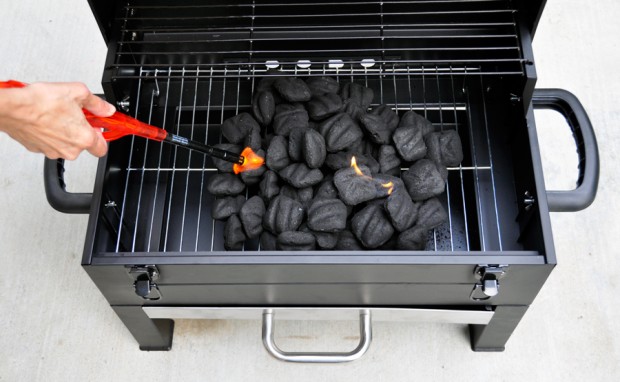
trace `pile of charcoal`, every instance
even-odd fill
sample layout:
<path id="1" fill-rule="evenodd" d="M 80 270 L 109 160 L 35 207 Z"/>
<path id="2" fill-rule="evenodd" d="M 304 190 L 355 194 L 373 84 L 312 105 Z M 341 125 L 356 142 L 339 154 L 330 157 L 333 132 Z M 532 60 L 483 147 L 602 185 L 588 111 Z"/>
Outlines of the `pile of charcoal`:
<path id="1" fill-rule="evenodd" d="M 250 147 L 266 160 L 264 167 L 234 175 L 231 163 L 214 159 L 218 173 L 209 178 L 207 190 L 217 197 L 212 207 L 212 218 L 226 221 L 224 232 L 226 250 L 240 250 L 247 239 L 260 237 L 260 250 L 305 250 L 326 249 L 345 250 L 372 249 L 385 250 L 390 249 L 419 250 L 425 248 L 429 231 L 446 221 L 447 213 L 437 196 L 444 192 L 448 174 L 447 167 L 459 165 L 463 158 L 461 140 L 455 130 L 435 131 L 430 121 L 410 110 L 399 118 L 398 113 L 384 104 L 370 109 L 373 99 L 373 90 L 353 82 L 342 85 L 331 77 L 310 77 L 305 81 L 296 77 L 264 77 L 258 84 L 253 99 L 252 114 L 244 112 L 228 119 L 221 125 L 221 132 L 228 142 L 216 146 L 239 154 L 243 147 Z M 409 169 L 401 173 L 402 166 Z"/>

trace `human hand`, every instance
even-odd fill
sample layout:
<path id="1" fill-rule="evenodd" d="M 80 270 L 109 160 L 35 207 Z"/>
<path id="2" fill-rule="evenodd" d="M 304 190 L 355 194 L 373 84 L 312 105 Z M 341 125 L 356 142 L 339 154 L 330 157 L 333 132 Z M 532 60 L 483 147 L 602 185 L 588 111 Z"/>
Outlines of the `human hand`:
<path id="1" fill-rule="evenodd" d="M 84 149 L 99 158 L 107 153 L 107 145 L 99 129 L 92 128 L 86 120 L 82 111 L 83 108 L 100 117 L 108 117 L 115 112 L 114 106 L 92 94 L 84 84 L 78 83 L 34 83 L 24 88 L 16 89 L 0 89 L 0 131 L 4 131 L 30 151 L 40 153 L 51 159 L 63 158 L 73 161 Z"/>

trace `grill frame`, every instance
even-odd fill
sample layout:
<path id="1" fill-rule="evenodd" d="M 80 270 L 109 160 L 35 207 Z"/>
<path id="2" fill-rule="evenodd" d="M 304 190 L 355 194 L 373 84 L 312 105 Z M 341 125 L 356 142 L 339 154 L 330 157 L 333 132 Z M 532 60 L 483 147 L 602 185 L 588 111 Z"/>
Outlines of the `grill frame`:
<path id="1" fill-rule="evenodd" d="M 144 350 L 168 350 L 171 345 L 174 322 L 163 317 L 150 318 L 143 307 L 197 306 L 202 308 L 234 306 L 287 307 L 356 307 L 363 309 L 399 307 L 409 309 L 429 309 L 451 311 L 492 311 L 493 315 L 489 323 L 469 325 L 473 350 L 492 351 L 501 350 L 556 264 L 554 249 L 531 100 L 536 78 L 530 40 L 545 2 L 513 1 L 516 11 L 516 26 L 522 57 L 522 73 L 459 73 L 459 78 L 480 91 L 468 93 L 468 104 L 474 106 L 479 120 L 470 122 L 472 126 L 490 126 L 502 117 L 511 120 L 501 129 L 492 127 L 493 139 L 487 138 L 488 145 L 495 150 L 509 143 L 521 148 L 511 159 L 501 155 L 494 160 L 502 169 L 512 166 L 516 209 L 520 212 L 514 218 L 524 250 L 410 252 L 406 251 L 340 253 L 334 252 L 303 252 L 293 256 L 275 252 L 248 253 L 172 252 L 120 252 L 102 250 L 100 234 L 106 230 L 101 221 L 108 199 L 104 192 L 106 185 L 119 184 L 118 175 L 123 173 L 115 156 L 131 152 L 131 138 L 117 141 L 109 148 L 112 155 L 99 161 L 90 213 L 82 265 Z M 135 97 L 136 72 L 117 66 L 115 42 L 120 38 L 119 22 L 102 8 L 103 1 L 92 0 L 91 5 L 110 47 L 103 80 L 106 97 L 113 101 Z M 133 267 L 158 267 L 160 300 L 143 300 L 131 289 Z M 478 268 L 496 266 L 506 270 L 506 276 L 501 280 L 502 292 L 490 300 L 471 299 L 479 285 Z M 533 208 L 525 209 L 525 191 L 536 200 Z M 413 60 L 410 65 L 426 69 L 431 62 Z M 122 19 L 123 5 L 116 4 L 115 15 Z M 389 60 L 377 60 L 378 65 L 395 64 Z M 445 62 L 436 62 L 437 67 L 446 68 Z"/>

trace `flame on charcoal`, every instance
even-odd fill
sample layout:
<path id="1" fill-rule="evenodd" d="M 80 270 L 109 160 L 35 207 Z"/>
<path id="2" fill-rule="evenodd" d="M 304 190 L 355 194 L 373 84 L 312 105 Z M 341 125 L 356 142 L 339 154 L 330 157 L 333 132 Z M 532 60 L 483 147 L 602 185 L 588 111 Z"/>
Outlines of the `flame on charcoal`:
<path id="1" fill-rule="evenodd" d="M 355 156 L 352 156 L 351 161 L 351 166 L 358 175 L 372 179 L 372 178 L 366 175 L 361 171 L 357 165 L 356 159 Z M 389 195 L 392 193 L 394 186 L 392 181 L 385 183 L 381 183 L 381 186 L 388 189 L 387 194 Z"/>
<path id="2" fill-rule="evenodd" d="M 242 172 L 253 170 L 260 168 L 264 163 L 264 159 L 255 153 L 250 147 L 246 147 L 242 152 L 241 155 L 244 159 L 243 160 L 243 164 L 241 165 L 235 163 L 233 166 L 233 170 L 236 175 Z"/>

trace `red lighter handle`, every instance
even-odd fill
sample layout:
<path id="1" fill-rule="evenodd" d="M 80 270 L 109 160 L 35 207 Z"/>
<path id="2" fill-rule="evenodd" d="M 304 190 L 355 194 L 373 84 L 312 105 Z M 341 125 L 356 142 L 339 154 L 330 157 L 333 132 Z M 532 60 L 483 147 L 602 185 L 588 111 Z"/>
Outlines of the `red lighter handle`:
<path id="1" fill-rule="evenodd" d="M 102 117 L 96 116 L 83 108 L 83 112 L 89 124 L 94 128 L 101 128 L 105 129 L 102 135 L 106 141 L 112 141 L 127 135 L 135 135 L 154 140 L 161 141 L 166 138 L 167 134 L 165 130 L 147 124 L 119 112 L 115 112 L 111 117 Z M 0 88 L 22 88 L 28 86 L 24 83 L 13 80 L 0 81 Z"/>

